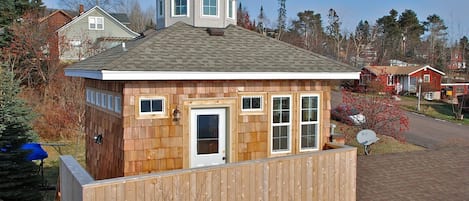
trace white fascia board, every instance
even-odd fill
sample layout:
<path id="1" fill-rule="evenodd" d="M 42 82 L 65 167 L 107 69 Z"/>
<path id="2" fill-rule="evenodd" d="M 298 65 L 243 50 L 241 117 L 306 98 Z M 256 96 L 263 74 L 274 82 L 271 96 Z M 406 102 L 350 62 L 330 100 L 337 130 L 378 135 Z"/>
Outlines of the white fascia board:
<path id="1" fill-rule="evenodd" d="M 82 70 L 75 70 L 71 69 L 69 70 L 65 70 L 65 76 L 79 77 L 102 80 L 277 80 L 300 79 L 311 79 L 332 80 L 355 79 L 359 79 L 360 72 L 281 72 L 180 72 L 176 71 L 172 72 L 142 71 L 110 71 L 104 70 L 100 71 Z"/>
<path id="2" fill-rule="evenodd" d="M 469 86 L 469 83 L 442 83 L 441 86 Z"/>

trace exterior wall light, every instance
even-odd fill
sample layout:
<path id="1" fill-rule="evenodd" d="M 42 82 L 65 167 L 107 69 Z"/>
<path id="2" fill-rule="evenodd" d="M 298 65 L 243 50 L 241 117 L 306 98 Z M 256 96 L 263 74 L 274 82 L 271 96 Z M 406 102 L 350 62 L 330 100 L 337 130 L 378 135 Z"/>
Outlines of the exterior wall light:
<path id="1" fill-rule="evenodd" d="M 181 111 L 176 107 L 173 111 L 172 115 L 173 117 L 173 121 L 179 121 L 181 117 Z"/>
<path id="2" fill-rule="evenodd" d="M 99 135 L 94 136 L 94 142 L 97 144 L 102 144 L 103 140 L 103 135 L 101 134 L 97 134 Z"/>

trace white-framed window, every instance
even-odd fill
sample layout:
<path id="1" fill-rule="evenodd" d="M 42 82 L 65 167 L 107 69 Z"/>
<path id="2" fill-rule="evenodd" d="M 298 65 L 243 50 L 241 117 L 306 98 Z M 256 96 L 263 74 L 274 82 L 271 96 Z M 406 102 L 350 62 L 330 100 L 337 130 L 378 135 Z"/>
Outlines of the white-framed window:
<path id="1" fill-rule="evenodd" d="M 115 96 L 108 94 L 107 97 L 107 109 L 113 111 L 114 111 L 114 101 L 113 97 Z"/>
<path id="2" fill-rule="evenodd" d="M 165 101 L 164 97 L 156 97 L 154 98 L 140 98 L 139 104 L 139 108 L 140 114 L 164 114 L 165 112 Z"/>
<path id="3" fill-rule="evenodd" d="M 163 0 L 158 0 L 158 15 L 159 17 L 163 17 L 164 15 L 164 4 Z"/>
<path id="4" fill-rule="evenodd" d="M 241 101 L 242 99 L 242 103 L 241 110 L 244 111 L 263 111 L 263 96 L 242 96 Z"/>
<path id="5" fill-rule="evenodd" d="M 218 0 L 203 0 L 202 11 L 202 15 L 205 16 L 218 16 Z"/>
<path id="6" fill-rule="evenodd" d="M 371 75 L 369 74 L 364 74 L 360 76 L 359 85 L 366 85 L 370 83 L 371 81 Z"/>
<path id="7" fill-rule="evenodd" d="M 172 15 L 175 16 L 188 16 L 189 14 L 189 5 L 188 0 L 173 0 L 172 3 Z"/>
<path id="8" fill-rule="evenodd" d="M 117 113 L 121 113 L 122 109 L 121 101 L 121 97 L 119 96 L 115 96 L 115 103 L 114 107 L 115 105 L 114 111 Z"/>
<path id="9" fill-rule="evenodd" d="M 389 86 L 393 86 L 394 84 L 394 76 L 392 75 L 388 75 L 387 78 L 387 85 Z"/>
<path id="10" fill-rule="evenodd" d="M 82 44 L 81 40 L 77 39 L 71 39 L 73 40 L 69 40 L 69 43 L 71 47 L 81 47 L 82 45 Z"/>
<path id="11" fill-rule="evenodd" d="M 291 125 L 292 121 L 291 114 L 291 95 L 283 95 L 281 96 L 272 96 L 272 108 L 271 127 L 272 125 L 271 132 L 271 149 L 272 153 L 283 153 L 290 152 L 291 148 Z"/>
<path id="12" fill-rule="evenodd" d="M 89 103 L 91 102 L 91 96 L 90 98 L 91 94 L 91 90 L 90 89 L 86 89 L 86 102 Z"/>
<path id="13" fill-rule="evenodd" d="M 320 119 L 319 108 L 320 104 L 319 99 L 319 95 L 315 94 L 309 94 L 307 95 L 301 95 L 300 100 L 300 139 L 299 141 L 300 151 L 318 150 L 319 130 L 319 123 Z"/>
<path id="14" fill-rule="evenodd" d="M 235 8 L 234 10 L 235 3 L 234 5 L 234 0 L 227 0 L 227 9 L 228 15 L 227 13 L 228 18 L 234 19 L 235 17 L 233 16 L 235 16 L 234 12 Z"/>
<path id="15" fill-rule="evenodd" d="M 107 108 L 107 94 L 103 93 L 101 93 L 101 107 L 105 109 Z"/>
<path id="16" fill-rule="evenodd" d="M 101 102 L 101 93 L 100 92 L 96 92 L 95 97 L 96 97 L 95 100 L 95 104 L 96 106 L 100 106 Z"/>
<path id="17" fill-rule="evenodd" d="M 95 92 L 96 91 L 92 90 L 90 92 L 90 102 L 91 104 L 95 104 Z"/>
<path id="18" fill-rule="evenodd" d="M 424 74 L 423 77 L 423 82 L 427 83 L 430 82 L 430 74 Z"/>
<path id="19" fill-rule="evenodd" d="M 102 17 L 89 16 L 88 19 L 89 29 L 92 30 L 104 30 L 104 18 Z"/>

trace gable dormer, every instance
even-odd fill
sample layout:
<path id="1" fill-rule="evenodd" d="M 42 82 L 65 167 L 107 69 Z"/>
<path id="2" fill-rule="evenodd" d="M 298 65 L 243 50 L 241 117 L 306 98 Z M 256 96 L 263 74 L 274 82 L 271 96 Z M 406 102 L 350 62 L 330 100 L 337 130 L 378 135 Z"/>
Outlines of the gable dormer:
<path id="1" fill-rule="evenodd" d="M 236 0 L 156 0 L 157 5 L 156 6 L 157 29 L 161 29 L 172 25 L 177 22 L 182 22 L 197 27 L 201 27 L 224 28 L 231 24 L 236 24 Z"/>

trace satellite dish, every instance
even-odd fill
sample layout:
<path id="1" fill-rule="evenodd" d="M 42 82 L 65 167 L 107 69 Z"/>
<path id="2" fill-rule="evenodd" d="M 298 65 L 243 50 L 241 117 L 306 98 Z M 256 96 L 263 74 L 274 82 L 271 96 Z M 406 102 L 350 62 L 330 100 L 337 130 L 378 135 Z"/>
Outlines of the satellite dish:
<path id="1" fill-rule="evenodd" d="M 379 140 L 380 139 L 376 137 L 376 133 L 372 130 L 366 129 L 357 133 L 356 140 L 357 138 L 358 143 L 359 143 L 364 146 L 365 155 L 367 155 L 369 154 L 368 147 L 369 146 Z"/>

